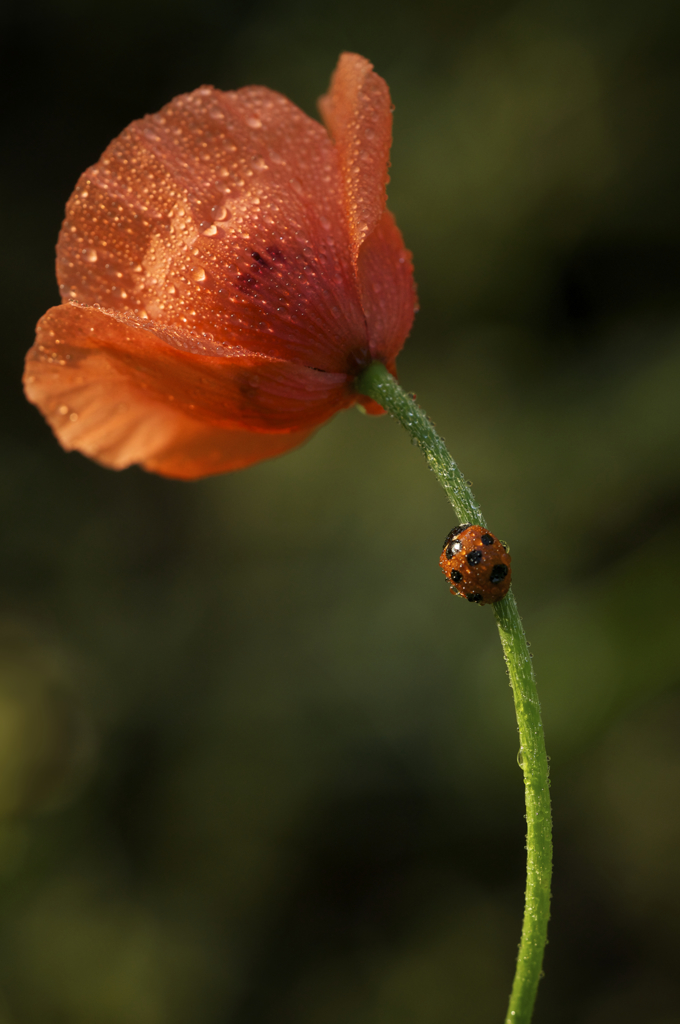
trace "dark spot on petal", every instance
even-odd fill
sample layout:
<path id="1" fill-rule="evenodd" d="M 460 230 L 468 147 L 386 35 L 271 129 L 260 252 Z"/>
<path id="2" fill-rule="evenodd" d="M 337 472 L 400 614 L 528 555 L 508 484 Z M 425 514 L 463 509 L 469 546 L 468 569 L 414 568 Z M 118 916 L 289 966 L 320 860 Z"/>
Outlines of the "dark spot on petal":
<path id="1" fill-rule="evenodd" d="M 271 258 L 275 262 L 285 262 L 285 256 L 278 248 L 274 247 L 267 247 L 266 251 Z"/>
<path id="2" fill-rule="evenodd" d="M 492 545 L 494 542 L 494 536 L 488 533 L 482 534 L 481 541 L 486 546 Z"/>
<path id="3" fill-rule="evenodd" d="M 346 357 L 345 371 L 348 375 L 357 376 L 365 370 L 370 363 L 371 358 L 365 349 L 361 348 L 349 352 Z"/>
<path id="4" fill-rule="evenodd" d="M 468 563 L 472 566 L 478 565 L 481 561 L 483 556 L 482 552 L 478 550 L 473 550 L 467 554 L 466 558 Z"/>
<path id="5" fill-rule="evenodd" d="M 473 593 L 469 594 L 467 598 L 469 602 L 474 603 L 480 603 L 483 599 L 483 595 L 480 593 Z"/>
<path id="6" fill-rule="evenodd" d="M 239 274 L 236 279 L 236 287 L 241 291 L 245 293 L 251 292 L 257 286 L 257 281 L 249 275 Z"/>
<path id="7" fill-rule="evenodd" d="M 265 268 L 269 268 L 268 262 L 257 252 L 252 252 L 251 254 L 252 258 L 256 260 L 260 265 Z"/>
<path id="8" fill-rule="evenodd" d="M 453 582 L 458 583 L 462 581 L 463 575 L 459 571 L 455 569 L 451 571 L 450 576 Z"/>
<path id="9" fill-rule="evenodd" d="M 497 564 L 493 566 L 489 579 L 492 584 L 500 583 L 508 575 L 508 567 L 503 564 Z"/>

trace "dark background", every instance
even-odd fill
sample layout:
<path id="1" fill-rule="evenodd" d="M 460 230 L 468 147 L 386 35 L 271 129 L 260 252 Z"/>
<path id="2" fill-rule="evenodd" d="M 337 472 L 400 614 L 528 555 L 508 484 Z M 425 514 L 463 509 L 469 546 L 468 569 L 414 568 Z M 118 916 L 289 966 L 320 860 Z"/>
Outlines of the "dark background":
<path id="1" fill-rule="evenodd" d="M 6 1 L 2 14 L 0 502 L 0 1024 L 482 1024 L 503 1020 L 522 912 L 524 826 L 518 741 L 492 613 L 451 598 L 436 562 L 453 517 L 419 456 L 394 424 L 345 412 L 294 454 L 237 474 L 186 485 L 132 471 L 116 474 L 62 451 L 20 390 L 21 365 L 38 317 L 58 300 L 52 261 L 64 204 L 79 175 L 127 123 L 205 81 L 226 89 L 259 82 L 284 92 L 311 113 L 343 48 L 366 54 L 390 85 L 396 109 L 390 202 L 414 256 L 422 309 L 400 364 L 401 381 L 424 403 L 472 481 L 493 530 L 511 543 L 516 592 L 535 656 L 552 767 L 556 830 L 554 912 L 535 1024 L 680 1024 L 680 679 L 678 650 L 680 370 L 680 7 L 676 0 L 543 2 L 244 0 Z"/>

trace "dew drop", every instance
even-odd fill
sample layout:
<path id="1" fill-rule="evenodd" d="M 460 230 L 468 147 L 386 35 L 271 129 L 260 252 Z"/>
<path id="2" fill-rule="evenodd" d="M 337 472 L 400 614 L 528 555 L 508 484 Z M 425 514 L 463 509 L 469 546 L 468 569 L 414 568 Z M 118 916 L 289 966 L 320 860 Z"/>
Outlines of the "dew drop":
<path id="1" fill-rule="evenodd" d="M 75 422 L 77 421 L 79 417 L 78 413 L 74 412 L 72 412 L 69 416 L 70 423 L 71 422 Z"/>
<path id="2" fill-rule="evenodd" d="M 59 414 L 64 415 L 68 414 L 70 408 L 66 405 L 61 405 L 58 409 Z"/>
<path id="3" fill-rule="evenodd" d="M 268 170 L 268 165 L 265 160 L 262 156 L 257 156 L 259 157 L 254 158 L 252 162 L 254 169 L 261 171 Z"/>
<path id="4" fill-rule="evenodd" d="M 218 230 L 216 225 L 212 224 L 207 228 L 203 231 L 203 235 L 208 236 L 212 236 L 216 235 Z"/>
<path id="5" fill-rule="evenodd" d="M 246 117 L 246 123 L 249 127 L 254 129 L 258 129 L 262 127 L 262 121 L 258 118 L 254 116 Z"/>
<path id="6" fill-rule="evenodd" d="M 86 248 L 83 253 L 83 256 L 86 262 L 93 263 L 97 262 L 98 257 L 95 248 Z"/>
<path id="7" fill-rule="evenodd" d="M 228 219 L 229 215 L 229 211 L 227 207 L 223 205 L 220 205 L 213 208 L 212 213 L 215 221 L 222 221 Z"/>
<path id="8" fill-rule="evenodd" d="M 205 281 L 206 277 L 206 273 L 204 267 L 197 267 L 192 273 L 193 280 L 197 282 L 201 282 Z"/>

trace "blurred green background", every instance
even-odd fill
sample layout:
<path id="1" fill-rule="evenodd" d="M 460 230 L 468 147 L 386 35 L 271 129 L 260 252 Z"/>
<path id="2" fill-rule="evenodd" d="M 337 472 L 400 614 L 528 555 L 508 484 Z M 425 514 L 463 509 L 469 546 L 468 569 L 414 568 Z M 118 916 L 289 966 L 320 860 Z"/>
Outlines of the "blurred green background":
<path id="1" fill-rule="evenodd" d="M 554 913 L 535 1024 L 678 1024 L 680 1020 L 680 665 L 677 618 L 680 418 L 680 6 L 670 0 L 540 2 L 233 0 L 6 1 L 2 14 L 3 152 L 0 204 L 3 329 L 0 418 L 0 1024 L 483 1024 L 502 1021 L 518 938 L 523 894 L 523 796 L 512 707 L 491 612 L 451 598 L 436 563 L 453 515 L 420 458 L 394 423 L 345 412 L 296 453 L 238 474 L 185 485 L 131 470 L 117 474 L 62 452 L 18 385 L 37 317 L 58 301 L 52 261 L 64 204 L 79 174 L 130 121 L 206 81 L 226 89 L 259 82 L 284 92 L 312 114 L 341 49 L 365 53 L 390 85 L 396 110 L 390 203 L 414 254 L 422 311 L 399 365 L 403 384 L 418 394 L 472 480 L 493 530 L 512 544 L 516 592 L 533 647 L 552 762 L 556 833 Z"/>

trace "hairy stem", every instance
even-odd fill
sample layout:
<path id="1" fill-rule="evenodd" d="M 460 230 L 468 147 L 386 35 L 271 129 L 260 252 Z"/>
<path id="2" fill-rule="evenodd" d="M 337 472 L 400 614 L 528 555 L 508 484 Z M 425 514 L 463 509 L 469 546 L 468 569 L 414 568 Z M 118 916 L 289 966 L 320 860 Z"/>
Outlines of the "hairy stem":
<path id="1" fill-rule="evenodd" d="M 526 639 L 512 590 L 493 606 L 513 695 L 520 740 L 520 761 L 524 777 L 527 827 L 527 872 L 524 915 L 515 975 L 504 1024 L 530 1024 L 541 972 L 550 910 L 550 888 L 552 864 L 552 831 L 548 760 L 545 747 L 538 695 Z M 404 427 L 421 450 L 448 497 L 460 521 L 485 526 L 486 522 L 469 486 L 428 417 L 411 396 L 404 391 L 382 363 L 374 361 L 357 380 L 357 392 L 377 401 Z"/>

